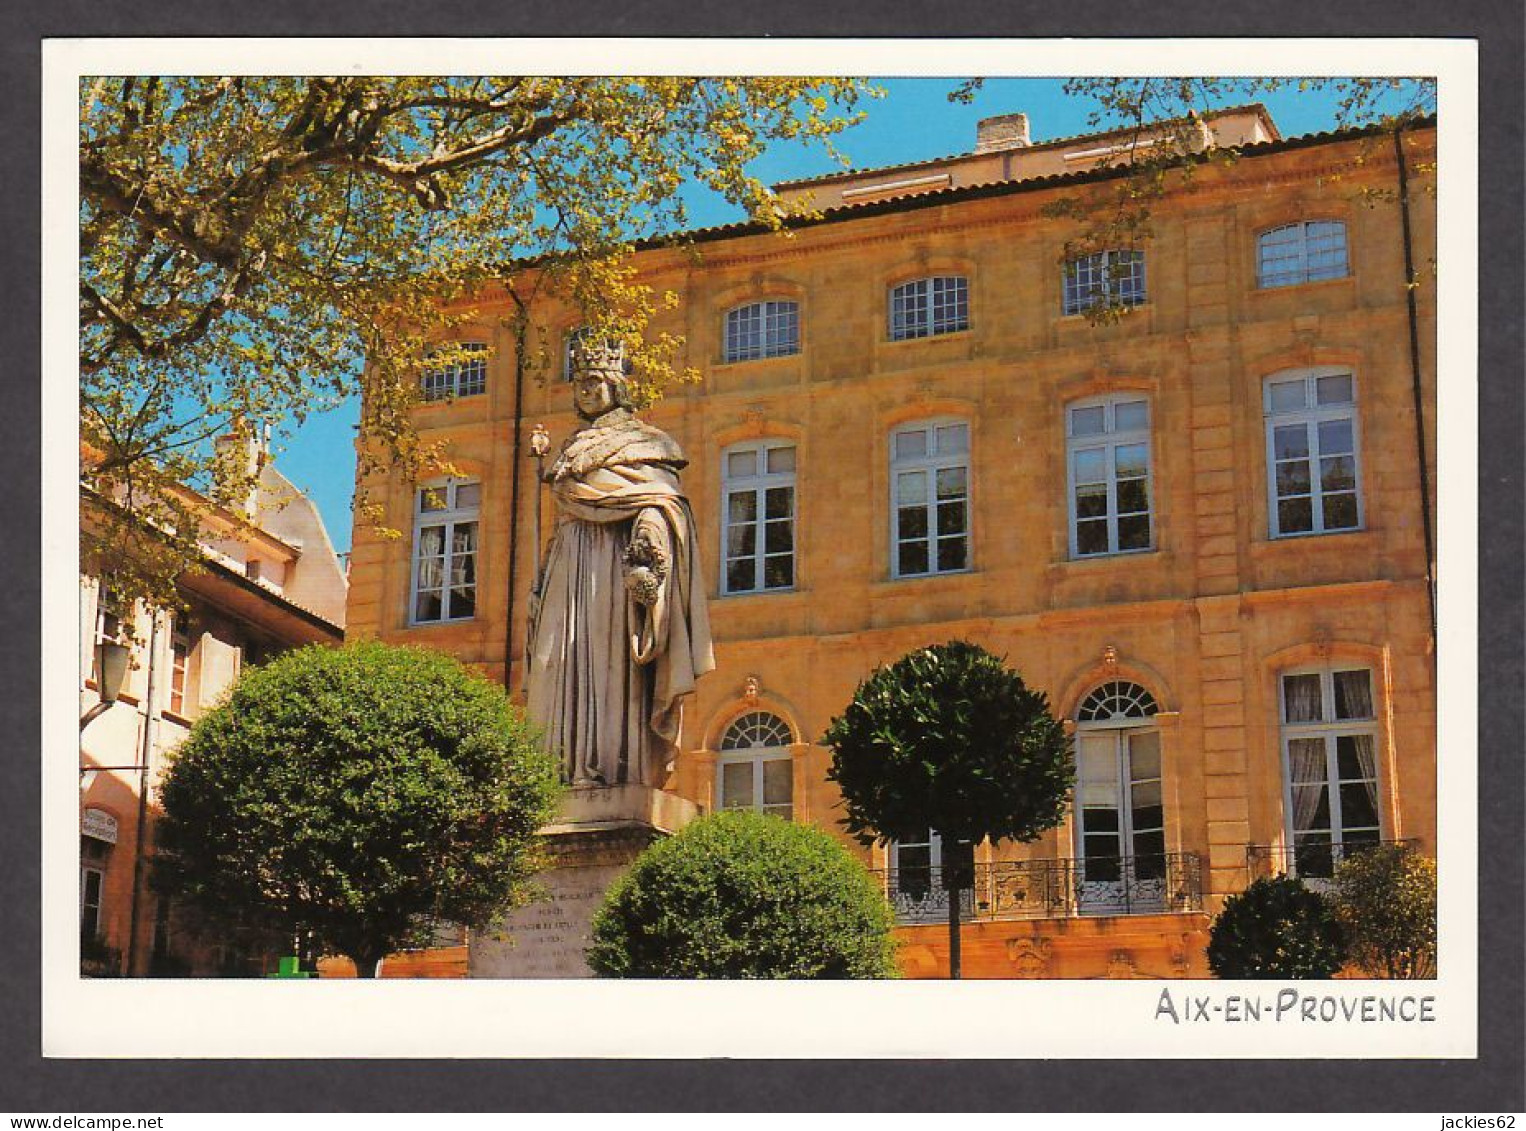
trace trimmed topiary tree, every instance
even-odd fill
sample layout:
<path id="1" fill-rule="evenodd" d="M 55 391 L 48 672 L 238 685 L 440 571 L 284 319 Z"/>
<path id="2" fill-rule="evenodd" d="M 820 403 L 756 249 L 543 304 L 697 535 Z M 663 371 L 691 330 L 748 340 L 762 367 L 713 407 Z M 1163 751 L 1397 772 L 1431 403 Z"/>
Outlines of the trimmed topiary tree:
<path id="1" fill-rule="evenodd" d="M 674 836 L 651 845 L 609 890 L 594 920 L 587 961 L 598 976 L 638 978 L 783 978 L 856 979 L 896 977 L 891 910 L 869 872 L 827 833 L 771 816 L 735 809 L 698 819 Z"/>
<path id="2" fill-rule="evenodd" d="M 1296 878 L 1280 876 L 1258 879 L 1238 895 L 1229 897 L 1211 926 L 1207 957 L 1210 969 L 1217 977 L 1233 979 L 1320 979 L 1333 977 L 1345 963 L 1342 932 L 1327 901 Z"/>
<path id="3" fill-rule="evenodd" d="M 226 699 L 199 719 L 174 755 L 160 790 L 164 815 L 158 826 L 161 886 L 215 922 L 255 923 L 286 936 L 311 932 L 321 951 L 353 958 L 359 977 L 372 977 L 382 956 L 426 941 L 433 920 L 481 928 L 526 898 L 525 882 L 537 867 L 534 834 L 551 818 L 558 789 L 554 761 L 539 750 L 534 733 L 498 686 L 441 653 L 363 642 L 336 649 L 314 646 L 291 652 L 243 674 Z"/>
<path id="4" fill-rule="evenodd" d="M 1045 694 L 1031 690 L 1001 659 L 972 643 L 956 641 L 915 651 L 865 679 L 842 715 L 832 720 L 823 740 L 834 752 L 828 778 L 840 787 L 846 813 L 842 823 L 862 843 L 920 840 L 932 829 L 942 838 L 945 857 L 956 860 L 947 885 L 956 891 L 969 886 L 968 861 L 972 846 L 985 839 L 1027 842 L 1062 822 L 1074 774 L 1069 740 L 1060 721 L 1051 715 Z M 959 977 L 959 897 L 950 895 L 951 976 Z"/>
<path id="5" fill-rule="evenodd" d="M 1349 853 L 1336 870 L 1332 898 L 1335 913 L 1345 932 L 1349 957 L 1370 976 L 1395 978 L 1430 978 L 1436 976 L 1437 894 L 1435 863 L 1405 844 L 1380 844 Z"/>

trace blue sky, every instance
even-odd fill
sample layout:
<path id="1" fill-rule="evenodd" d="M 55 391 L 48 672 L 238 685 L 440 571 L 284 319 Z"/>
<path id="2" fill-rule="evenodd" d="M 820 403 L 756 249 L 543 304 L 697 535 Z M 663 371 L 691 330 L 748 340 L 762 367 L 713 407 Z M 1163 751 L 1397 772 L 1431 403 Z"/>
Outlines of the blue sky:
<path id="1" fill-rule="evenodd" d="M 1088 132 L 1089 102 L 1064 96 L 1059 79 L 990 79 L 969 104 L 951 104 L 946 96 L 955 83 L 944 79 L 881 79 L 886 97 L 866 104 L 867 120 L 844 134 L 838 145 L 856 167 L 875 167 L 970 151 L 974 148 L 976 122 L 984 117 L 1021 111 L 1028 113 L 1034 142 Z M 277 467 L 316 501 L 337 551 L 347 552 L 351 542 L 351 501 L 353 482 L 353 427 L 359 414 L 356 404 L 313 417 L 276 452 Z M 1331 129 L 1335 123 L 1335 93 L 1285 91 L 1262 98 L 1285 137 Z M 758 160 L 752 171 L 768 183 L 832 172 L 836 168 L 821 149 L 798 146 L 778 146 Z M 697 190 L 689 199 L 693 224 L 702 227 L 739 221 L 743 215 L 722 200 Z"/>

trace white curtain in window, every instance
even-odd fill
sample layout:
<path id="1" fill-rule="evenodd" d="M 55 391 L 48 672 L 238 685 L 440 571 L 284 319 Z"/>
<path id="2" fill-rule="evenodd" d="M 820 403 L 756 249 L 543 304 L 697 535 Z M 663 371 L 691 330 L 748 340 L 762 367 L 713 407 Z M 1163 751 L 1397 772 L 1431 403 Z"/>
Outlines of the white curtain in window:
<path id="1" fill-rule="evenodd" d="M 1372 803 L 1375 812 L 1377 808 L 1377 773 L 1374 736 L 1369 734 L 1351 735 L 1351 740 L 1356 752 L 1364 780 L 1363 784 L 1369 799 Z"/>
<path id="2" fill-rule="evenodd" d="M 1293 827 L 1295 832 L 1309 829 L 1325 787 L 1327 772 L 1324 741 L 1320 739 L 1295 739 L 1288 743 L 1289 771 L 1292 784 L 1293 812 Z M 1316 786 L 1302 785 L 1298 783 L 1320 783 Z"/>
<path id="3" fill-rule="evenodd" d="M 1297 675 L 1284 677 L 1285 718 L 1288 723 L 1317 722 L 1322 720 L 1321 699 L 1321 683 L 1318 675 Z"/>
<path id="4" fill-rule="evenodd" d="M 1374 717 L 1370 673 L 1365 670 L 1339 671 L 1334 674 L 1334 686 L 1336 702 L 1336 717 L 1340 719 L 1365 719 Z"/>

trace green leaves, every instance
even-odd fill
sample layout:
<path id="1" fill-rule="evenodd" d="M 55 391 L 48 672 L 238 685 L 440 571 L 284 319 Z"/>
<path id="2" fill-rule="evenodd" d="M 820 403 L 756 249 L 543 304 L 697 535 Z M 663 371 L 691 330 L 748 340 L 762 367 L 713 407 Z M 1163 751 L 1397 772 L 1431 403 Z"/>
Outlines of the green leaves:
<path id="1" fill-rule="evenodd" d="M 1345 957 L 1344 940 L 1340 927 L 1325 899 L 1296 878 L 1280 876 L 1258 879 L 1242 893 L 1228 898 L 1211 928 L 1207 956 L 1210 969 L 1219 978 L 1282 979 L 1332 978 L 1342 967 Z"/>
<path id="2" fill-rule="evenodd" d="M 160 882 L 215 921 L 257 921 L 285 933 L 312 931 L 328 950 L 366 961 L 417 939 L 429 918 L 482 927 L 524 898 L 525 882 L 537 867 L 533 833 L 552 816 L 557 789 L 554 763 L 539 750 L 531 729 L 499 688 L 442 654 L 365 642 L 338 649 L 308 647 L 246 672 L 223 703 L 202 717 L 176 752 L 160 791 L 164 812 L 158 835 L 168 863 Z"/>
<path id="3" fill-rule="evenodd" d="M 845 827 L 862 842 L 921 839 L 931 826 L 949 840 L 1030 840 L 1062 821 L 1073 772 L 1064 727 L 1049 713 L 1047 697 L 1030 689 L 996 657 L 969 642 L 957 641 L 913 652 L 865 680 L 842 715 L 832 721 L 823 740 L 834 752 L 828 775 L 844 795 Z"/>
<path id="4" fill-rule="evenodd" d="M 1437 935 L 1436 912 L 1437 893 L 1435 863 L 1406 844 L 1379 844 L 1349 853 L 1336 871 L 1333 898 L 1335 912 L 1346 933 L 1350 958 L 1372 976 L 1395 978 L 1429 978 L 1435 976 Z"/>
<path id="5" fill-rule="evenodd" d="M 90 471 L 97 490 L 115 499 L 131 477 L 152 496 L 183 481 L 212 490 L 210 439 L 239 420 L 270 425 L 280 439 L 295 422 L 358 395 L 362 400 L 361 472 L 411 474 L 449 459 L 442 446 L 419 438 L 410 418 L 427 352 L 473 316 L 472 297 L 488 286 L 514 285 L 510 266 L 529 256 L 599 325 L 627 337 L 639 386 L 651 397 L 675 378 L 676 339 L 645 328 L 660 299 L 632 281 L 628 262 L 634 241 L 685 228 L 684 186 L 701 179 L 764 224 L 780 226 L 774 195 L 747 171 L 747 163 L 773 138 L 830 146 L 870 88 L 860 80 L 805 78 L 436 77 L 132 76 L 86 79 L 79 124 L 81 437 L 103 456 Z M 165 559 L 120 577 L 129 598 L 171 599 L 174 574 L 196 562 L 193 521 Z M 109 554 L 126 536 L 113 528 L 86 551 Z M 362 486 L 361 517 L 376 517 Z"/>
<path id="6" fill-rule="evenodd" d="M 697 820 L 675 836 L 652 845 L 610 889 L 594 921 L 588 961 L 599 976 L 665 978 L 894 978 L 892 914 L 881 890 L 863 866 L 826 833 L 774 817 L 743 811 L 727 811 Z"/>

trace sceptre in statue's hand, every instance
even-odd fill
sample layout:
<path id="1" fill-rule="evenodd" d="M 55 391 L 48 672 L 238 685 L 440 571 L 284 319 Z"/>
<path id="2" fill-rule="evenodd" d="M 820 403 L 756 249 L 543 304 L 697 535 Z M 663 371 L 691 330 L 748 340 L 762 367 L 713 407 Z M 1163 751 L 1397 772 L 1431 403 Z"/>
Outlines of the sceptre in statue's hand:
<path id="1" fill-rule="evenodd" d="M 529 441 L 530 452 L 536 463 L 536 493 L 533 517 L 533 533 L 535 552 L 535 574 L 532 584 L 532 597 L 540 597 L 544 570 L 544 557 L 541 525 L 542 493 L 545 488 L 544 458 L 550 447 L 549 433 L 543 424 L 537 424 L 532 429 Z"/>

